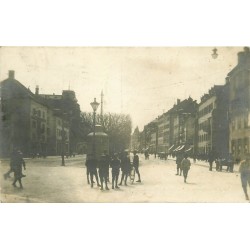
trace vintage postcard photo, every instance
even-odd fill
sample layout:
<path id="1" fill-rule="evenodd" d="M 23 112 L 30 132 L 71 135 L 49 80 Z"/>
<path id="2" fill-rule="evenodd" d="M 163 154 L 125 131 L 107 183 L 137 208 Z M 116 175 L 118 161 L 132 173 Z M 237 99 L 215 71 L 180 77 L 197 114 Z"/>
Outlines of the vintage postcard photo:
<path id="1" fill-rule="evenodd" d="M 250 172 L 250 52 L 249 47 L 45 47 L 4 47 L 0 48 L 0 94 L 1 98 L 0 145 L 0 200 L 4 203 L 142 203 L 158 202 L 163 203 L 173 202 L 198 203 L 240 203 L 249 202 Z"/>

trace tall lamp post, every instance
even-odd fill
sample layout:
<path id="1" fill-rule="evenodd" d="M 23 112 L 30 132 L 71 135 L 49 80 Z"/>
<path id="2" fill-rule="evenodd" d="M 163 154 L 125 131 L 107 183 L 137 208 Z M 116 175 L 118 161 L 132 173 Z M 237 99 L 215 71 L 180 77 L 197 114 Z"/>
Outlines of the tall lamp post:
<path id="1" fill-rule="evenodd" d="M 64 117 L 68 114 L 64 113 L 63 112 L 62 119 L 62 150 L 61 148 L 62 155 L 61 153 L 62 161 L 61 166 L 65 166 L 65 158 L 64 160 L 65 152 L 65 147 L 66 133 L 64 123 Z"/>
<path id="2" fill-rule="evenodd" d="M 154 139 L 156 139 L 155 142 L 155 159 L 158 152 L 158 120 L 155 121 L 153 121 L 153 122 L 155 133 L 156 138 Z"/>
<path id="3" fill-rule="evenodd" d="M 90 104 L 93 110 L 93 154 L 95 159 L 96 154 L 95 145 L 95 133 L 96 117 L 96 111 L 99 105 L 99 104 L 96 100 L 96 98 L 94 98 L 94 102 L 91 102 Z"/>

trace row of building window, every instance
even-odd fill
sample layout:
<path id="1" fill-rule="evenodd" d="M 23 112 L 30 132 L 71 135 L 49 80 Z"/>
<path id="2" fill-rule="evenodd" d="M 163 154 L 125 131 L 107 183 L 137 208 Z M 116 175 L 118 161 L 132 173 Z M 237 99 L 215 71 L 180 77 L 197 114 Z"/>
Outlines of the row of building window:
<path id="1" fill-rule="evenodd" d="M 57 129 L 57 135 L 58 137 L 62 137 L 63 133 L 64 132 L 60 129 Z M 66 137 L 67 139 L 68 133 L 68 132 L 64 131 Z"/>
<path id="2" fill-rule="evenodd" d="M 233 119 L 231 123 L 232 125 L 232 130 L 235 130 L 247 128 L 249 127 L 248 122 L 248 118 L 244 117 L 246 118 L 242 118 L 238 117 L 238 118 Z"/>
<path id="3" fill-rule="evenodd" d="M 209 132 L 210 128 L 211 130 L 210 124 L 210 120 L 205 120 L 205 121 L 201 123 L 200 122 L 198 126 L 199 130 L 203 130 L 205 132 Z"/>
<path id="4" fill-rule="evenodd" d="M 37 127 L 37 122 L 36 121 L 32 121 L 32 128 L 37 128 L 38 126 Z M 45 125 L 46 124 L 42 123 L 40 128 L 42 129 L 40 130 L 45 130 Z"/>
<path id="5" fill-rule="evenodd" d="M 198 139 L 200 143 L 201 142 L 208 141 L 210 140 L 210 136 L 207 134 L 202 134 L 204 135 L 200 135 Z"/>
<path id="6" fill-rule="evenodd" d="M 248 82 L 250 79 L 250 73 L 246 71 L 244 72 L 242 71 L 240 72 L 231 79 L 231 87 L 233 88 L 233 92 L 234 91 L 240 87 L 244 86 L 244 83 Z"/>
<path id="7" fill-rule="evenodd" d="M 213 103 L 211 103 L 211 104 L 202 109 L 198 112 L 199 117 L 205 116 L 206 115 L 210 113 L 212 112 L 210 111 L 212 111 L 214 107 Z"/>
<path id="8" fill-rule="evenodd" d="M 41 116 L 44 120 L 46 118 L 45 111 L 37 110 L 34 108 L 33 107 L 33 111 L 32 111 L 34 116 L 36 116 L 36 115 L 41 118 Z"/>

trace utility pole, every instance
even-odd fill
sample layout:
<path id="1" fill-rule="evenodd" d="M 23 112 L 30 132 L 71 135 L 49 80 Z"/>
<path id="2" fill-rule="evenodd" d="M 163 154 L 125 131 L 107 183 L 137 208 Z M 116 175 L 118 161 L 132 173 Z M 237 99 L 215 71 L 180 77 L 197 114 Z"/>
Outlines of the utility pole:
<path id="1" fill-rule="evenodd" d="M 101 92 L 101 112 L 100 110 L 101 114 L 101 125 L 103 122 L 103 96 L 104 98 L 103 89 Z"/>

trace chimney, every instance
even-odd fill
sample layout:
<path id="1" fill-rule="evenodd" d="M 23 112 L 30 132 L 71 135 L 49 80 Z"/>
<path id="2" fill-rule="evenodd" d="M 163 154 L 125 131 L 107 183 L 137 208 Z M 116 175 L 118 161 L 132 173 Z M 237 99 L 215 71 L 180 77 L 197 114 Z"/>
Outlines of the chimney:
<path id="1" fill-rule="evenodd" d="M 9 79 L 15 79 L 15 71 L 13 70 L 9 70 Z"/>
<path id="2" fill-rule="evenodd" d="M 35 92 L 36 95 L 39 95 L 39 87 L 40 86 L 36 85 Z"/>
<path id="3" fill-rule="evenodd" d="M 249 49 L 248 47 L 244 47 L 244 51 L 238 53 L 238 64 L 246 63 L 249 59 L 250 54 Z"/>
<path id="4" fill-rule="evenodd" d="M 177 105 L 180 104 L 180 99 L 177 99 Z"/>

